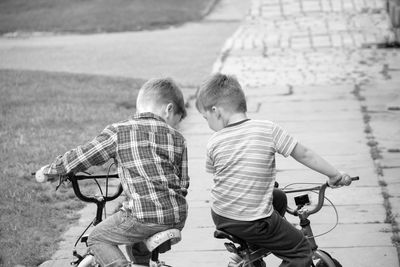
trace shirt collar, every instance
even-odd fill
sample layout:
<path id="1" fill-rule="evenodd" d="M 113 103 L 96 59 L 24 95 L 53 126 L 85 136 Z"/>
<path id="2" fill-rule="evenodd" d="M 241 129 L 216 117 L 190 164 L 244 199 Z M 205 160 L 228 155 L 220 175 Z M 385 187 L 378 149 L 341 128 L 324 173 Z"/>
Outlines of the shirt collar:
<path id="1" fill-rule="evenodd" d="M 242 120 L 238 122 L 230 124 L 226 126 L 224 127 L 226 128 L 236 126 L 241 124 L 245 122 L 251 120 L 248 118 L 243 120 Z"/>
<path id="2" fill-rule="evenodd" d="M 138 113 L 133 116 L 134 119 L 154 119 L 160 121 L 165 122 L 165 121 L 162 117 L 150 112 L 145 112 L 141 113 Z"/>

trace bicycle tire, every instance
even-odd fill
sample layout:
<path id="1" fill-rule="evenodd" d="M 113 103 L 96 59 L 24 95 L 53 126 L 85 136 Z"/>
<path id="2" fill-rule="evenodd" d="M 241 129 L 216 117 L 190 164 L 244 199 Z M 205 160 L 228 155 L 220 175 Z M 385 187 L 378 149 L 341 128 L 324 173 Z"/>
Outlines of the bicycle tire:
<path id="1" fill-rule="evenodd" d="M 326 252 L 322 250 L 317 250 L 314 252 L 313 259 L 313 266 L 318 267 L 342 267 L 342 266 L 337 260 L 333 258 Z"/>

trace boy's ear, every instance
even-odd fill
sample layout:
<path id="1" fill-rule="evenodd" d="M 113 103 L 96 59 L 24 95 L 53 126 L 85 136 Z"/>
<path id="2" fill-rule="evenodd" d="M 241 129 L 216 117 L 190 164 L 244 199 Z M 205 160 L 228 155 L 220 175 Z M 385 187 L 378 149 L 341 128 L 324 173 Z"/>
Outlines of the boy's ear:
<path id="1" fill-rule="evenodd" d="M 173 103 L 168 103 L 165 108 L 165 112 L 167 116 L 171 113 L 169 112 L 173 112 L 174 107 Z"/>
<path id="2" fill-rule="evenodd" d="M 167 111 L 172 111 L 173 109 L 173 103 L 168 103 L 167 108 L 166 106 Z"/>
<path id="3" fill-rule="evenodd" d="M 213 106 L 212 105 L 211 111 L 214 112 L 218 119 L 219 117 L 220 119 L 221 113 L 221 111 L 219 107 Z"/>

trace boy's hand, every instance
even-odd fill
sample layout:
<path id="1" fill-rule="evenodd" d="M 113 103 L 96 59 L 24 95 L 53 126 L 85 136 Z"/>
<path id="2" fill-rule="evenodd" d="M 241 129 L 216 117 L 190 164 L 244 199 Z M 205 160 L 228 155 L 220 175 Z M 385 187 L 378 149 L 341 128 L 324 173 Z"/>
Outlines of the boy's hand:
<path id="1" fill-rule="evenodd" d="M 46 165 L 42 167 L 37 171 L 35 173 L 35 178 L 37 182 L 42 183 L 46 182 L 47 181 L 52 182 L 61 178 L 61 182 L 65 182 L 63 181 L 67 180 L 67 175 L 53 174 L 49 173 L 50 165 Z"/>
<path id="2" fill-rule="evenodd" d="M 44 166 L 37 171 L 36 170 L 35 177 L 36 181 L 40 183 L 46 182 L 48 178 L 44 173 L 44 170 L 50 165 L 46 165 Z"/>
<path id="3" fill-rule="evenodd" d="M 328 185 L 333 188 L 337 188 L 343 186 L 348 186 L 350 185 L 352 181 L 350 176 L 346 173 L 339 173 L 339 174 L 333 177 L 330 177 L 328 181 Z"/>

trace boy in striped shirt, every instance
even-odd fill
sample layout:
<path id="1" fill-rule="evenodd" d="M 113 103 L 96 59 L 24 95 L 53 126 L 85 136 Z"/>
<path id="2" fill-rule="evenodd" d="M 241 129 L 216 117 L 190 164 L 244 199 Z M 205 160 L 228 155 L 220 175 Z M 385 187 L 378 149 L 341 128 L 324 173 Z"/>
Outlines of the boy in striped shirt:
<path id="1" fill-rule="evenodd" d="M 250 120 L 246 114 L 247 109 L 245 96 L 240 84 L 234 77 L 218 73 L 213 75 L 203 83 L 197 94 L 196 107 L 207 121 L 210 128 L 215 131 L 207 145 L 206 170 L 213 175 L 214 183 L 212 190 L 212 217 L 217 229 L 222 229 L 258 247 L 264 247 L 283 260 L 281 266 L 309 267 L 311 263 L 311 249 L 309 243 L 301 232 L 288 222 L 274 209 L 273 200 L 273 195 L 276 172 L 275 163 L 275 153 L 281 154 L 285 157 L 291 156 L 298 161 L 308 167 L 329 177 L 328 183 L 333 186 L 350 185 L 351 179 L 347 174 L 343 174 L 315 153 L 302 145 L 277 124 L 266 120 Z M 260 266 L 264 263 L 259 262 Z"/>

